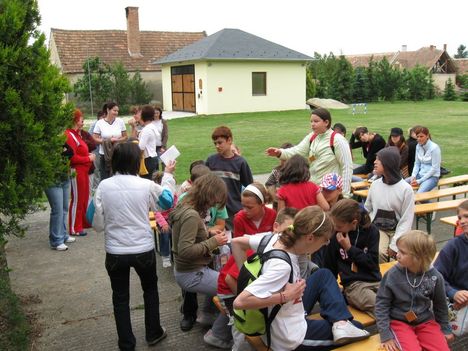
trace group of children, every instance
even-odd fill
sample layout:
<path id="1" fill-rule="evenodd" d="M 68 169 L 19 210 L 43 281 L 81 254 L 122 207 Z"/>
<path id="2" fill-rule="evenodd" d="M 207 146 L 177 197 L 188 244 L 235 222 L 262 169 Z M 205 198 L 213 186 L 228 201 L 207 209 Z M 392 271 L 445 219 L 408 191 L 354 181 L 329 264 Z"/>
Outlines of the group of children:
<path id="1" fill-rule="evenodd" d="M 205 161 L 199 160 L 190 165 L 190 179 L 182 184 L 179 195 L 180 202 L 196 179 L 211 172 L 223 180 L 228 190 L 226 208 L 212 207 L 206 215 L 205 224 L 210 235 L 215 235 L 225 230 L 233 233 L 234 242 L 244 235 L 250 236 L 267 232 L 284 233 L 279 236 L 296 235 L 293 223 L 298 211 L 316 205 L 321 209 L 309 213 L 323 213 L 322 226 L 325 221 L 325 211 L 328 211 L 334 232 L 320 237 L 322 241 L 305 253 L 314 254 L 314 260 L 320 267 L 329 269 L 335 277 L 340 276 L 344 296 L 349 304 L 376 318 L 382 344 L 386 350 L 416 350 L 421 348 L 429 350 L 448 350 L 447 342 L 453 339 L 448 322 L 446 296 L 458 308 L 465 308 L 468 303 L 468 280 L 465 276 L 468 254 L 468 201 L 464 202 L 457 211 L 464 234 L 446 244 L 435 263 L 436 269 L 430 266 L 435 254 L 435 242 L 426 233 L 406 230 L 395 237 L 390 247 L 395 249 L 397 264 L 382 278 L 379 265 L 382 250 L 379 245 L 382 235 L 371 206 L 366 203 L 366 208 L 354 200 L 342 198 L 343 180 L 339 174 L 333 173 L 325 175 L 319 185 L 309 181 L 310 175 L 307 160 L 301 156 L 293 156 L 273 170 L 265 186 L 254 181 L 248 163 L 233 147 L 233 137 L 229 127 L 221 126 L 214 130 L 212 137 L 217 152 Z M 237 282 L 239 267 L 233 255 L 224 262 L 218 277 L 218 296 L 228 315 L 232 316 L 237 294 Z M 344 317 L 344 321 L 328 320 L 333 327 L 325 339 L 353 341 L 369 336 L 364 332 L 357 332 Z M 170 228 L 165 213 L 156 217 L 162 236 L 161 249 L 164 267 L 170 266 L 169 248 Z M 301 336 L 304 342 L 296 345 L 304 349 L 327 348 L 332 346 L 322 340 L 317 342 L 307 329 L 306 335 Z M 299 261 L 300 277 L 307 278 L 314 271 L 310 255 Z M 223 348 L 230 347 L 231 340 L 219 340 L 210 330 L 205 337 L 205 341 L 214 346 Z M 395 145 L 401 158 L 401 145 L 395 136 L 402 136 L 401 128 L 393 128 L 388 144 Z M 233 327 L 234 350 L 249 349 L 241 336 Z M 369 134 L 365 129 L 354 132 L 361 143 L 372 143 L 376 136 L 365 139 L 361 134 Z M 400 163 L 396 167 L 401 176 L 389 185 L 398 184 L 405 169 L 411 174 L 411 170 Z M 190 330 L 195 321 L 192 317 L 188 323 L 184 315 L 181 325 L 182 330 Z M 280 323 L 272 329 L 273 336 L 284 337 L 285 330 L 278 330 Z M 311 289 L 298 286 L 294 294 L 304 293 Z M 312 232 L 303 234 L 309 235 L 315 243 L 316 235 Z M 281 291 L 288 292 L 292 289 L 286 284 Z M 379 175 L 391 180 L 391 174 L 386 177 L 382 170 Z M 336 337 L 345 329 L 345 337 Z M 373 169 L 378 152 L 371 164 Z M 284 144 L 281 148 L 288 148 L 291 144 Z M 384 194 L 380 193 L 377 197 L 384 198 Z M 317 218 L 307 217 L 310 222 Z M 381 158 L 386 161 L 386 156 L 382 154 Z M 273 293 L 266 292 L 265 298 Z M 321 304 L 323 311 L 328 307 Z M 345 126 L 335 126 L 342 130 Z M 247 256 L 255 251 L 249 250 Z"/>

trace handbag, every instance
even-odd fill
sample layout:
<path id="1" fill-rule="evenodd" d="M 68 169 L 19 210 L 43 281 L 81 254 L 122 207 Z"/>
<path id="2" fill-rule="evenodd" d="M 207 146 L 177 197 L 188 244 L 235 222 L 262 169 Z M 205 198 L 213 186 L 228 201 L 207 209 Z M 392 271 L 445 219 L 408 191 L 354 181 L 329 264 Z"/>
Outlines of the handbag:
<path id="1" fill-rule="evenodd" d="M 87 210 L 86 213 L 86 219 L 88 223 L 92 226 L 95 212 L 95 207 L 93 198 L 91 198 L 88 204 Z"/>
<path id="2" fill-rule="evenodd" d="M 454 309 L 453 305 L 450 303 L 448 304 L 449 314 L 448 312 L 449 318 L 449 324 L 452 330 L 452 333 L 457 336 L 461 336 L 468 333 L 468 305 L 458 310 Z"/>
<path id="3" fill-rule="evenodd" d="M 144 156 L 143 153 L 140 160 L 139 175 L 142 176 L 147 175 L 149 173 L 146 167 L 145 162 Z"/>

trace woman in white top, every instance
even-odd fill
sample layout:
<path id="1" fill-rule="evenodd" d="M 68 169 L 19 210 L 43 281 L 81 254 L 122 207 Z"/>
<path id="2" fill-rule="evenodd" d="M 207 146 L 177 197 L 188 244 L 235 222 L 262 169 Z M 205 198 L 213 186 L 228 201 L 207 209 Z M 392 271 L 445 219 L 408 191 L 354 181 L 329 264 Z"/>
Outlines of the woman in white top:
<path id="1" fill-rule="evenodd" d="M 106 260 L 105 264 L 111 283 L 115 318 L 118 336 L 118 343 L 120 350 L 135 350 L 135 337 L 132 331 L 129 304 L 129 283 L 130 267 L 134 268 L 140 279 L 144 295 L 146 341 L 150 345 L 154 345 L 166 336 L 166 330 L 160 325 L 159 302 L 156 268 L 155 243 L 148 215 L 149 210 L 164 210 L 172 207 L 175 183 L 172 173 L 175 167 L 175 163 L 168 165 L 162 180 L 161 186 L 151 181 L 137 176 L 140 162 L 140 149 L 136 144 L 128 142 L 116 145 L 112 157 L 112 165 L 114 176 L 102 181 L 96 191 L 94 202 L 95 206 L 95 214 L 93 220 L 93 227 L 98 231 L 104 231 L 105 239 Z"/>
<path id="2" fill-rule="evenodd" d="M 271 325 L 271 350 L 310 350 L 369 337 L 369 333 L 354 326 L 349 320 L 353 318 L 348 310 L 342 294 L 332 273 L 326 269 L 319 269 L 309 276 L 307 282 L 300 278 L 299 256 L 315 252 L 328 243 L 333 233 L 333 224 L 327 213 L 318 206 L 309 206 L 300 211 L 294 218 L 294 223 L 280 234 L 275 234 L 268 243 L 264 252 L 276 249 L 282 250 L 288 253 L 291 259 L 293 274 L 293 283 L 289 283 L 291 267 L 286 261 L 278 258 L 271 258 L 265 262 L 260 276 L 243 290 L 234 301 L 234 308 L 240 310 L 266 308 L 272 308 L 278 304 L 282 305 Z M 239 267 L 243 264 L 246 258 L 245 250 L 250 248 L 257 250 L 261 240 L 266 234 L 259 234 L 234 238 L 232 242 L 233 254 Z M 304 317 L 309 314 L 317 301 L 320 302 L 322 320 L 309 320 Z"/>
<path id="3" fill-rule="evenodd" d="M 97 121 L 93 131 L 93 137 L 97 144 L 99 144 L 100 166 L 100 172 L 101 180 L 105 179 L 111 176 L 111 161 L 112 149 L 115 143 L 125 141 L 127 138 L 127 134 L 125 124 L 122 119 L 117 117 L 119 112 L 119 106 L 114 102 L 108 102 L 103 107 L 103 111 L 105 111 L 106 116 L 98 121 Z"/>
<path id="4" fill-rule="evenodd" d="M 149 105 L 145 105 L 142 109 L 141 114 L 141 119 L 144 126 L 139 135 L 139 145 L 140 149 L 143 153 L 144 160 L 145 164 L 148 174 L 143 176 L 144 178 L 151 179 L 154 172 L 158 170 L 158 156 L 156 152 L 157 140 L 160 139 L 160 135 L 154 123 L 154 115 L 155 111 L 153 107 Z"/>
<path id="5" fill-rule="evenodd" d="M 167 121 L 163 119 L 162 114 L 162 109 L 159 107 L 155 107 L 154 110 L 155 111 L 153 124 L 158 132 L 158 136 L 156 144 L 156 148 L 157 156 L 159 157 L 166 151 L 167 147 L 166 148 L 168 137 L 168 130 Z M 164 171 L 164 165 L 162 162 L 161 166 Z M 157 168 L 159 171 L 159 163 Z"/>

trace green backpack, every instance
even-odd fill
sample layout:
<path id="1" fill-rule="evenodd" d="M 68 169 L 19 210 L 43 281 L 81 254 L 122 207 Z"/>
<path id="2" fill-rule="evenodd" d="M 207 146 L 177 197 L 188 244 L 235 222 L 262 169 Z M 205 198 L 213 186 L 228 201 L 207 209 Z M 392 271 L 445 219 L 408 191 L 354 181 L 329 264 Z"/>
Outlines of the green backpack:
<path id="1" fill-rule="evenodd" d="M 291 271 L 289 279 L 289 283 L 293 283 L 293 268 L 289 254 L 283 250 L 278 249 L 274 249 L 264 253 L 265 248 L 274 234 L 267 234 L 261 240 L 257 252 L 249 257 L 240 269 L 237 286 L 237 294 L 239 294 L 262 274 L 262 268 L 264 263 L 271 258 L 277 258 L 286 261 L 291 267 Z M 234 309 L 234 325 L 239 331 L 247 335 L 252 336 L 266 335 L 269 349 L 271 341 L 271 325 L 282 305 L 278 304 L 273 307 L 270 313 L 268 313 L 268 308 L 243 310 Z"/>

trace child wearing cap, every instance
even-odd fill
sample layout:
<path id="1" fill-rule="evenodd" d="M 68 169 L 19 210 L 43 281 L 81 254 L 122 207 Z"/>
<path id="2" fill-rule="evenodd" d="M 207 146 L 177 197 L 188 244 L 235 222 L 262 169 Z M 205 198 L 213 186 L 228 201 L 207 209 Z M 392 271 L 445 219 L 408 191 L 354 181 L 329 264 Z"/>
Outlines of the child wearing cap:
<path id="1" fill-rule="evenodd" d="M 409 150 L 402 129 L 397 127 L 393 127 L 395 128 L 391 128 L 390 135 L 387 142 L 386 147 L 393 146 L 397 147 L 399 151 L 401 160 L 400 161 L 400 171 L 404 179 L 409 176 L 408 165 L 408 154 Z"/>
<path id="2" fill-rule="evenodd" d="M 322 193 L 325 199 L 328 203 L 331 208 L 338 200 L 343 199 L 342 193 L 343 185 L 343 181 L 341 176 L 336 173 L 330 173 L 325 175 L 322 179 L 320 186 L 322 190 Z"/>

